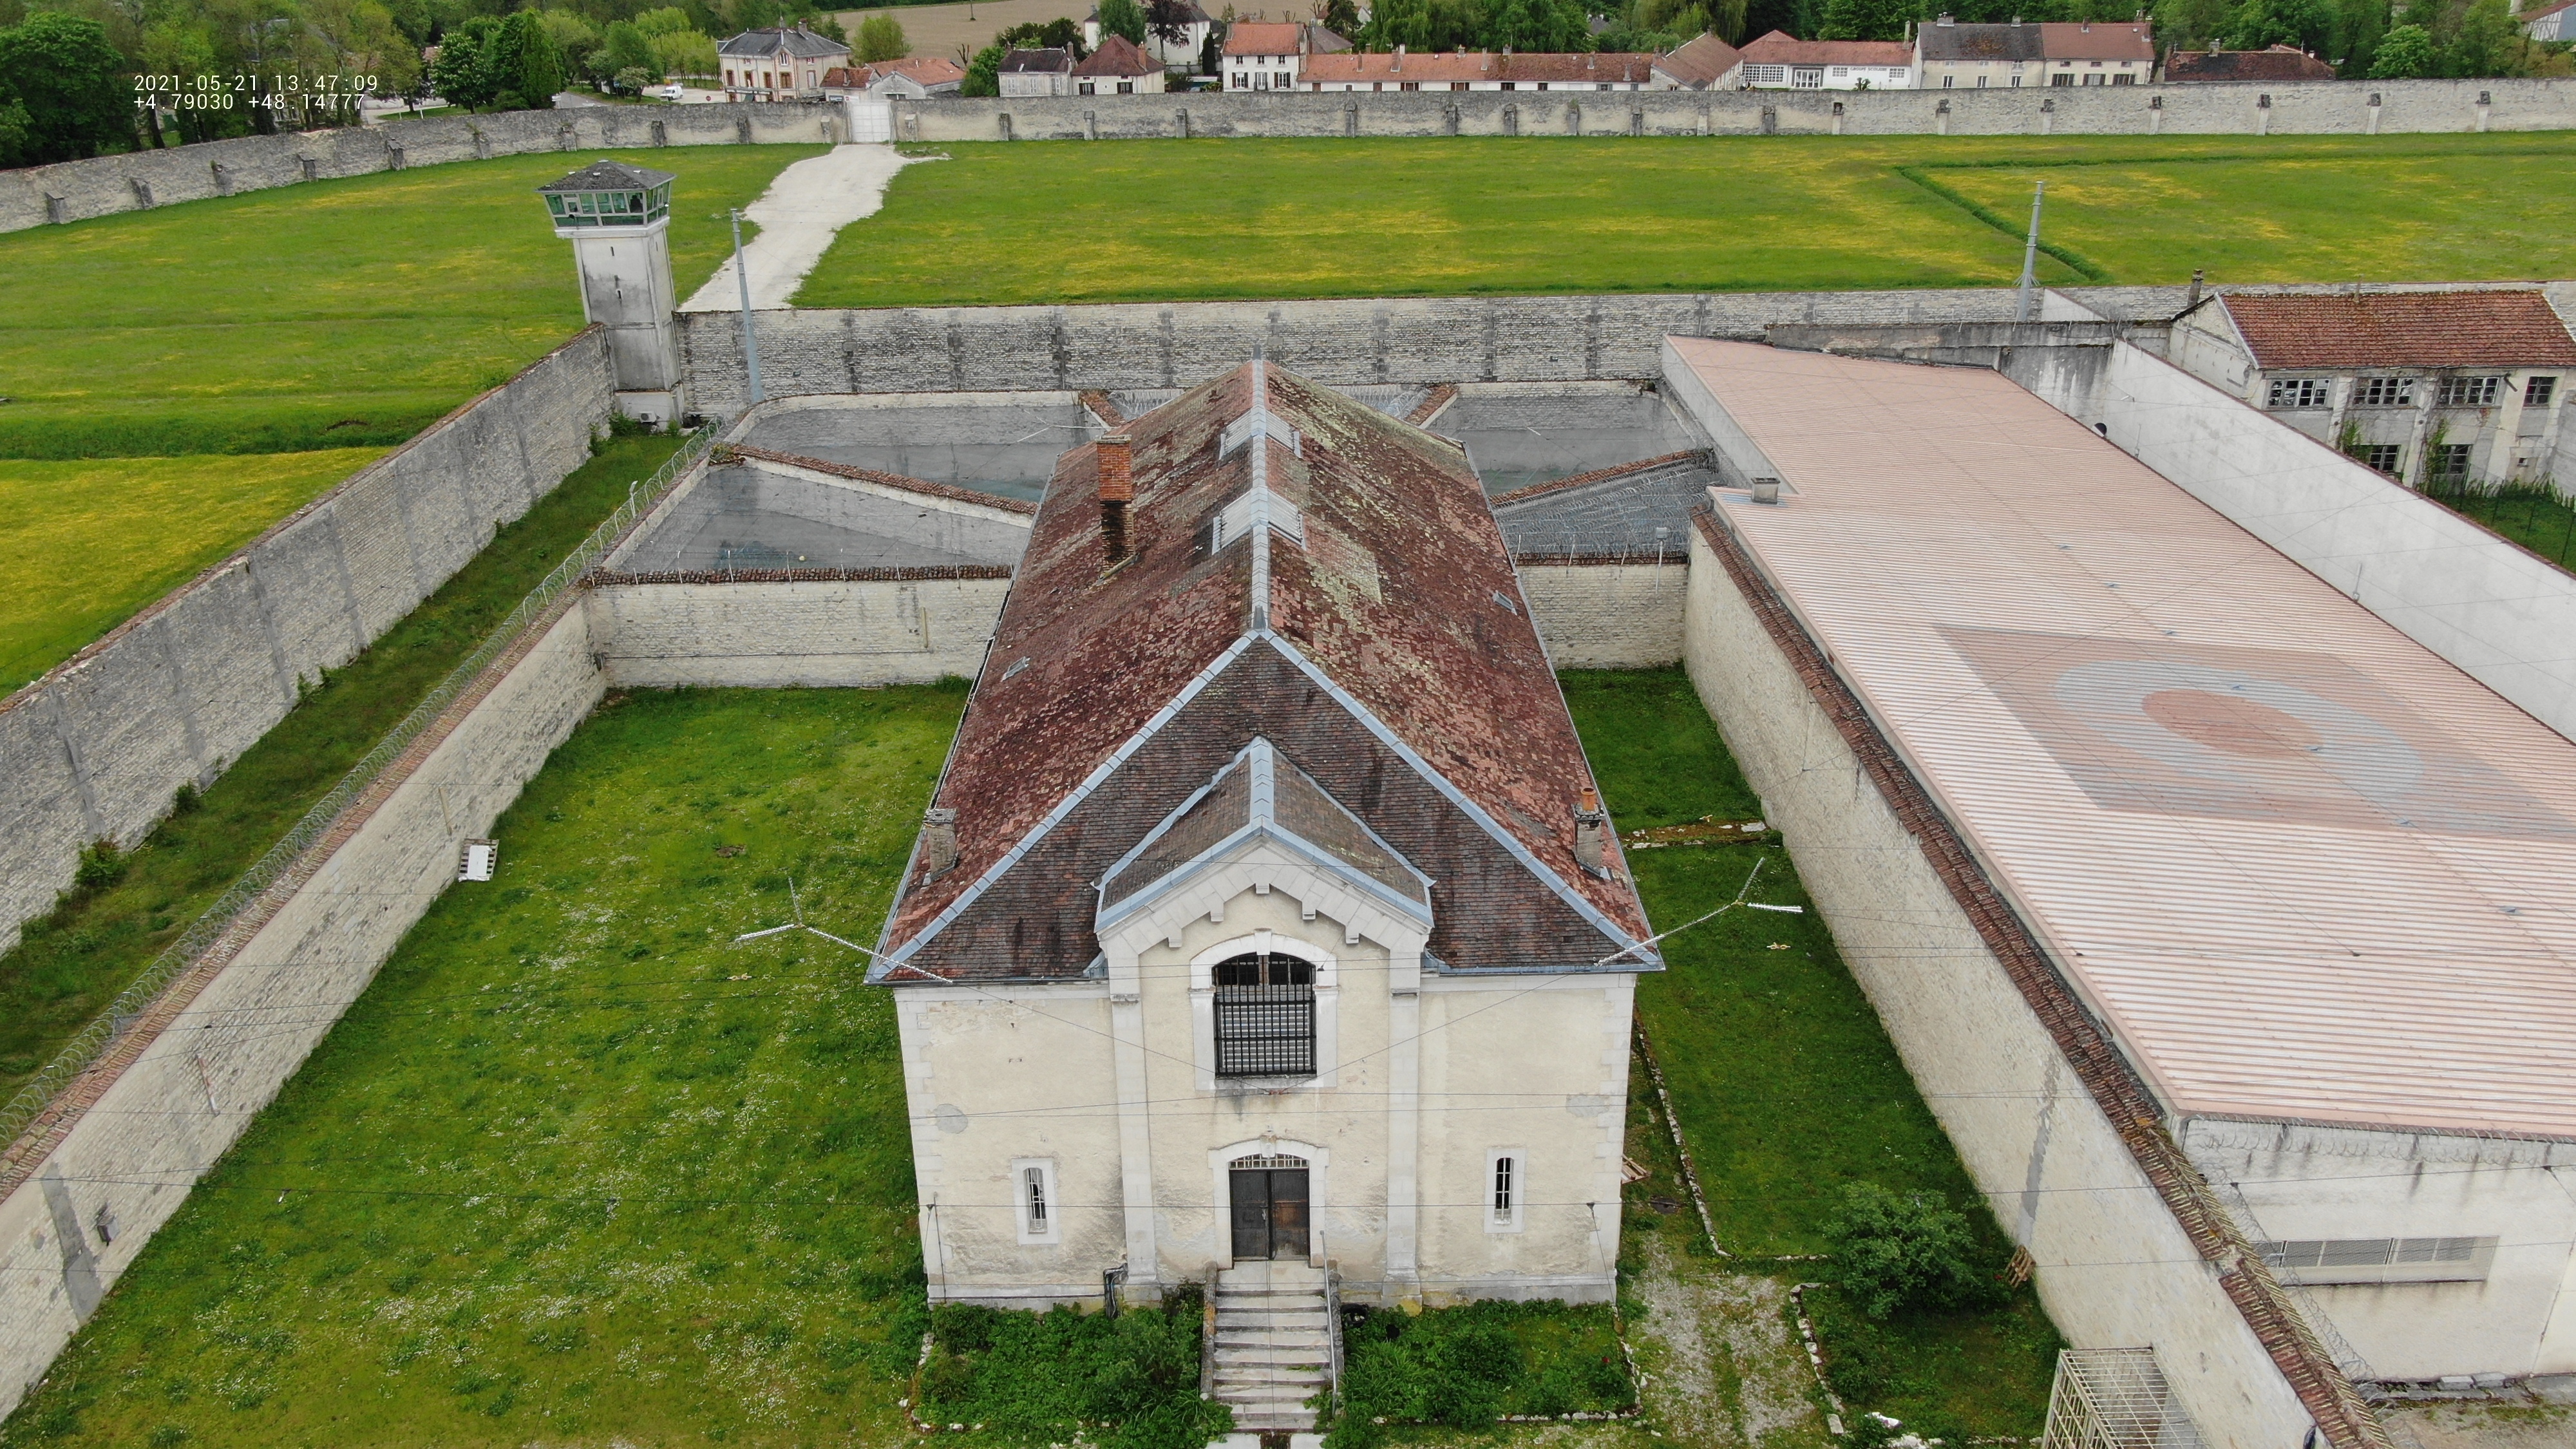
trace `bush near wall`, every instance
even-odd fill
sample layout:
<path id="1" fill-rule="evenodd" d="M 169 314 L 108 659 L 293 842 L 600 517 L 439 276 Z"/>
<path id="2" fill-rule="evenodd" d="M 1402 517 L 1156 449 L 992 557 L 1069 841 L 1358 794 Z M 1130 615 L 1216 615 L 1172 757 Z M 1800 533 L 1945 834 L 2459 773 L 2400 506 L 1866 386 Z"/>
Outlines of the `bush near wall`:
<path id="1" fill-rule="evenodd" d="M 1390 1424 L 1433 1424 L 1465 1430 L 1486 1429 L 1504 1415 L 1549 1416 L 1624 1411 L 1638 1402 L 1608 1306 L 1572 1306 L 1552 1300 L 1527 1302 L 1489 1301 L 1411 1315 L 1396 1310 L 1374 1309 L 1345 1331 L 1345 1363 L 1340 1410 L 1326 1442 L 1333 1449 L 1365 1449 L 1385 1441 Z"/>
<path id="2" fill-rule="evenodd" d="M 918 1380 L 917 1414 L 936 1425 L 968 1425 L 1011 1443 L 1056 1444 L 1082 1436 L 1105 1449 L 1197 1449 L 1232 1429 L 1231 1410 L 1198 1397 L 1202 1302 L 1196 1289 L 1186 1286 L 1168 1295 L 1163 1308 L 1133 1308 L 1114 1319 L 1060 1307 L 1041 1315 L 966 1304 L 945 1304 L 932 1313 L 933 1343 Z"/>

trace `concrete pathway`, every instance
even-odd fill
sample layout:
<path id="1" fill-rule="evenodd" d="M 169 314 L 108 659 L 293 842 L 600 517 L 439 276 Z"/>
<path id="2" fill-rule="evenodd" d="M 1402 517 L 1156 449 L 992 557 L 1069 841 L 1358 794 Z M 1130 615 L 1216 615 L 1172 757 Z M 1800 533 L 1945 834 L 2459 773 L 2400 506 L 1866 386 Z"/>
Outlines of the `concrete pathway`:
<path id="1" fill-rule="evenodd" d="M 908 162 L 890 145 L 844 144 L 819 157 L 797 162 L 782 171 L 762 196 L 745 209 L 745 217 L 759 225 L 759 234 L 744 244 L 753 307 L 785 308 L 842 227 L 875 213 L 895 172 Z M 741 305 L 734 261 L 729 255 L 715 275 L 679 308 L 691 312 L 735 310 Z"/>

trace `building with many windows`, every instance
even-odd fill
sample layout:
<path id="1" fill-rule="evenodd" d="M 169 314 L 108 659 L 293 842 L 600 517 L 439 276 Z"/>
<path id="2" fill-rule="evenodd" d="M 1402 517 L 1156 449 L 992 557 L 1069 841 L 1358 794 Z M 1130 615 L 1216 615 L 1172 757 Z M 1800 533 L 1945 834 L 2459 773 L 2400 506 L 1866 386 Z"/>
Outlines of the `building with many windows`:
<path id="1" fill-rule="evenodd" d="M 1298 90 L 1303 70 L 1311 57 L 1348 52 L 1351 44 L 1337 33 L 1315 24 L 1268 22 L 1236 22 L 1228 28 L 1219 61 L 1225 91 Z"/>
<path id="2" fill-rule="evenodd" d="M 819 100 L 825 97 L 825 77 L 829 71 L 850 67 L 851 53 L 848 46 L 795 25 L 747 30 L 723 41 L 718 49 L 722 78 L 727 101 Z"/>
<path id="3" fill-rule="evenodd" d="M 1741 85 L 1751 89 L 1853 90 L 1908 88 L 1915 63 L 1912 48 L 1901 42 L 1863 41 L 1805 41 L 1775 30 L 1741 48 Z"/>
<path id="4" fill-rule="evenodd" d="M 1258 362 L 1221 376 L 1064 455 L 1052 478 L 870 973 L 895 991 L 931 1299 L 1029 1306 L 1098 1298 L 1106 1270 L 1146 1299 L 1178 1281 L 1212 1283 L 1221 1309 L 1248 1274 L 1286 1311 L 1304 1294 L 1319 1326 L 1327 1271 L 1351 1302 L 1418 1303 L 1497 1297 L 1608 1301 L 1615 1288 L 1632 993 L 1637 973 L 1660 969 L 1643 912 L 1493 514 L 1462 447 Z M 1240 1428 L 1284 1426 L 1238 1401 Z M 1304 1415 L 1302 1391 L 1268 1410 Z"/>
<path id="5" fill-rule="evenodd" d="M 1645 53 L 1546 53 L 1438 52 L 1410 54 L 1400 45 L 1391 53 L 1350 52 L 1311 56 L 1305 68 L 1301 88 L 1312 91 L 1632 91 L 1653 88 L 1655 55 Z"/>
<path id="6" fill-rule="evenodd" d="M 2151 24 L 2092 22 L 2052 23 L 1960 23 L 1945 13 L 1918 29 L 1911 47 L 1917 87 L 1928 89 L 2001 89 L 2049 86 L 2135 85 L 2152 82 L 2156 70 Z"/>
<path id="7" fill-rule="evenodd" d="M 2543 291 L 2525 288 L 2408 293 L 2211 295 L 2175 321 L 2169 347 L 2174 363 L 2303 432 L 2415 487 L 2487 485 L 2555 476 L 2564 484 L 2576 470 L 2561 462 L 2572 440 L 2564 424 L 2566 393 L 2576 382 L 2576 340 Z"/>

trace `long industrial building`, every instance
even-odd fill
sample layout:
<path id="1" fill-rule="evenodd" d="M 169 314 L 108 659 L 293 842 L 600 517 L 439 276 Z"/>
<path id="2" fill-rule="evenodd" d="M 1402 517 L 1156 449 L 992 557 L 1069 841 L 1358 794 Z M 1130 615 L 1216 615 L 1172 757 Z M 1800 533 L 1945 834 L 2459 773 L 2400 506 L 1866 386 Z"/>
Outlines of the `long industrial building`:
<path id="1" fill-rule="evenodd" d="M 2077 1348 L 2151 1348 L 2176 1397 L 2211 1442 L 2298 1445 L 2311 1423 L 2340 1438 L 2354 1380 L 2480 1383 L 2576 1368 L 2576 1002 L 2576 746 L 2187 492 L 1999 373 L 1677 338 L 1667 341 L 1666 389 L 1715 440 L 1720 480 L 1693 540 L 1688 664 L 1849 959 L 2004 1228 L 2031 1253 L 2048 1310 Z"/>

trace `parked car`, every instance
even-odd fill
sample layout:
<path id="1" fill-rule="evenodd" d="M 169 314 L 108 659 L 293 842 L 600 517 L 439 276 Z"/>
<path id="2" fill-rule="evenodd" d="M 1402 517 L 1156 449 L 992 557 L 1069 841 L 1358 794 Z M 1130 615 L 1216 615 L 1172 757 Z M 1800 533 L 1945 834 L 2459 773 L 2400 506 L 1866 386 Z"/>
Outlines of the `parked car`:
<path id="1" fill-rule="evenodd" d="M 683 86 L 677 82 L 650 88 L 646 94 L 651 97 L 673 102 L 680 102 L 683 98 Z"/>

